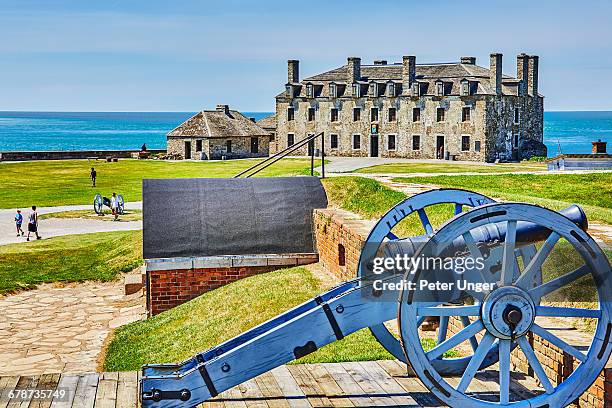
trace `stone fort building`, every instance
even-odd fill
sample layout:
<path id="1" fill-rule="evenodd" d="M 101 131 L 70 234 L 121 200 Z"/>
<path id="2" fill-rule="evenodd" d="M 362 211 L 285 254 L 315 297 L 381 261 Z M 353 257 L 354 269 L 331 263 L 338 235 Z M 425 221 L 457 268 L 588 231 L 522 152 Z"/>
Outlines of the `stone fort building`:
<path id="1" fill-rule="evenodd" d="M 538 92 L 538 56 L 517 55 L 517 78 L 502 74 L 502 54 L 495 53 L 490 56 L 489 68 L 478 66 L 474 57 L 462 57 L 458 63 L 416 64 L 416 56 L 405 56 L 401 63 L 388 64 L 385 60 L 374 61 L 374 65 L 362 65 L 360 58 L 350 57 L 344 66 L 300 80 L 299 75 L 299 60 L 288 60 L 288 81 L 284 92 L 276 97 L 275 129 L 276 149 L 281 150 L 312 134 L 324 132 L 325 154 L 335 156 L 372 156 L 428 159 L 452 156 L 458 160 L 488 161 L 501 160 L 521 160 L 535 155 L 546 156 L 546 148 L 543 142 L 543 98 Z M 303 154 L 321 147 L 321 138 L 296 153 Z"/>

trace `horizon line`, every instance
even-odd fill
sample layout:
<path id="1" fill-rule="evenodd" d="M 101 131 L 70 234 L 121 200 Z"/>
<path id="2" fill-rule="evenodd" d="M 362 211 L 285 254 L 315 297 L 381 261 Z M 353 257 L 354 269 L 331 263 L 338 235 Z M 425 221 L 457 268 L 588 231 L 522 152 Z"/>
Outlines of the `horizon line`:
<path id="1" fill-rule="evenodd" d="M 116 111 L 112 110 L 108 111 L 86 110 L 82 111 L 70 110 L 4 110 L 0 109 L 0 113 L 195 113 L 199 112 L 202 110 L 184 111 L 133 111 L 129 110 L 123 111 Z M 575 110 L 564 109 L 558 110 L 544 110 L 544 113 L 551 112 L 612 112 L 612 108 L 607 109 L 597 109 Z M 258 113 L 275 113 L 275 111 L 268 111 L 246 110 L 234 109 L 239 112 Z"/>

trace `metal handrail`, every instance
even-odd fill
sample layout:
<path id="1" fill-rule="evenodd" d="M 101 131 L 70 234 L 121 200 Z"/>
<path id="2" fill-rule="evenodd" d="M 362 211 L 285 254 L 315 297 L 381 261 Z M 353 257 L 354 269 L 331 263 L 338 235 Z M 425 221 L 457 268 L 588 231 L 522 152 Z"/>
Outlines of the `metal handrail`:
<path id="1" fill-rule="evenodd" d="M 257 163 L 235 175 L 233 178 L 238 178 L 246 174 L 245 178 L 249 178 L 285 157 L 290 153 L 321 136 L 324 135 L 324 131 L 319 133 L 309 136 L 286 148 L 261 162 Z M 322 139 L 322 177 L 325 178 L 324 167 L 324 139 Z M 311 175 L 313 175 L 314 157 L 314 148 L 311 157 Z M 247 174 L 254 169 L 256 169 L 253 173 Z M 257 169 L 256 168 L 265 164 L 265 166 Z"/>

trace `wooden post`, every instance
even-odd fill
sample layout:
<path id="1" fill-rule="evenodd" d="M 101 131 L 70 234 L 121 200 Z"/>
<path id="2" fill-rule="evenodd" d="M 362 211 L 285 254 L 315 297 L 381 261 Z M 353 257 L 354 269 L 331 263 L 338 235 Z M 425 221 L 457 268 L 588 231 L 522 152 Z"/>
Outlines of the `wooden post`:
<path id="1" fill-rule="evenodd" d="M 325 178 L 325 143 L 324 132 L 322 132 L 321 135 L 321 141 L 322 139 L 321 148 L 321 165 L 322 169 L 321 178 Z"/>

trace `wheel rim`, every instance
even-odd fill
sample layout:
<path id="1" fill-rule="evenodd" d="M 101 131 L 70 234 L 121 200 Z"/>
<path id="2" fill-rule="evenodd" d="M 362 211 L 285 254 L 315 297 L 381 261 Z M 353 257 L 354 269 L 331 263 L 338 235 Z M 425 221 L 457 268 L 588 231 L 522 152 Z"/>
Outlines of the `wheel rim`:
<path id="1" fill-rule="evenodd" d="M 94 199 L 94 210 L 97 214 L 101 214 L 102 213 L 103 201 L 102 196 L 99 194 L 97 194 Z"/>
<path id="2" fill-rule="evenodd" d="M 436 232 L 427 215 L 427 207 L 443 204 L 455 204 L 455 216 L 463 211 L 463 207 L 475 207 L 496 202 L 490 198 L 478 193 L 459 189 L 438 189 L 427 191 L 410 197 L 398 204 L 384 215 L 373 228 L 365 243 L 380 243 L 398 238 L 391 230 L 404 219 L 412 214 L 417 213 L 425 234 L 430 235 Z M 396 358 L 406 363 L 407 361 L 404 351 L 399 341 L 384 324 L 370 326 L 371 333 L 383 347 Z M 469 362 L 469 356 L 464 358 L 442 359 L 436 362 L 437 368 L 447 374 L 461 372 Z M 365 245 L 360 256 L 358 267 L 358 276 L 363 277 L 362 262 L 373 257 L 373 253 L 379 248 L 371 245 Z M 446 334 L 448 319 L 441 318 L 439 331 L 438 342 L 443 341 Z M 491 352 L 491 358 L 486 359 L 485 364 L 489 365 L 495 363 L 496 359 L 492 357 L 496 354 Z M 421 317 L 417 323 L 419 328 L 426 317 Z"/>
<path id="3" fill-rule="evenodd" d="M 612 304 L 609 297 L 612 290 L 610 265 L 606 257 L 591 237 L 562 215 L 541 207 L 525 204 L 491 204 L 460 215 L 440 228 L 435 238 L 422 247 L 420 253 L 427 251 L 429 245 L 448 245 L 454 237 L 462 235 L 477 227 L 494 222 L 505 222 L 509 231 L 503 244 L 502 270 L 500 275 L 501 287 L 493 291 L 477 310 L 452 311 L 471 315 L 473 320 L 468 326 L 429 352 L 425 352 L 420 345 L 418 332 L 415 328 L 418 322 L 417 304 L 411 302 L 413 294 L 402 292 L 398 321 L 403 345 L 413 368 L 427 387 L 443 401 L 451 406 L 482 407 L 509 405 L 514 407 L 551 406 L 565 406 L 580 396 L 597 377 L 607 362 L 611 352 L 610 341 Z M 598 319 L 592 342 L 586 354 L 569 345 L 535 322 L 536 316 L 554 316 Z M 580 363 L 571 375 L 555 387 L 551 383 L 526 336 L 530 332 L 539 336 L 575 357 Z M 590 274 L 597 283 L 598 309 L 569 308 L 538 305 L 541 298 Z M 455 387 L 448 383 L 432 363 L 438 355 L 480 332 L 484 334 L 474 354 L 473 359 L 462 374 L 459 384 Z M 510 402 L 510 351 L 516 343 L 544 388 L 543 394 L 527 399 Z M 533 279 L 551 253 L 552 249 L 560 238 L 564 238 L 579 255 L 585 265 L 544 283 L 534 284 Z M 491 346 L 496 346 L 499 354 L 499 378 L 500 390 L 497 401 L 486 401 L 471 395 L 467 390 L 476 373 L 481 367 L 480 361 L 485 361 Z M 512 235 L 517 222 L 532 222 L 552 231 L 540 249 L 532 255 L 521 271 L 514 255 L 515 244 Z M 526 323 L 515 335 L 508 338 L 507 326 L 500 322 L 509 305 L 521 309 L 519 322 Z M 418 271 L 414 276 L 405 276 L 409 280 L 420 279 Z M 519 274 L 515 274 L 513 268 L 519 268 Z"/>
<path id="4" fill-rule="evenodd" d="M 122 195 L 119 195 L 117 201 L 118 199 L 118 210 L 120 214 L 123 214 L 124 210 L 124 203 L 125 205 L 124 199 Z"/>

